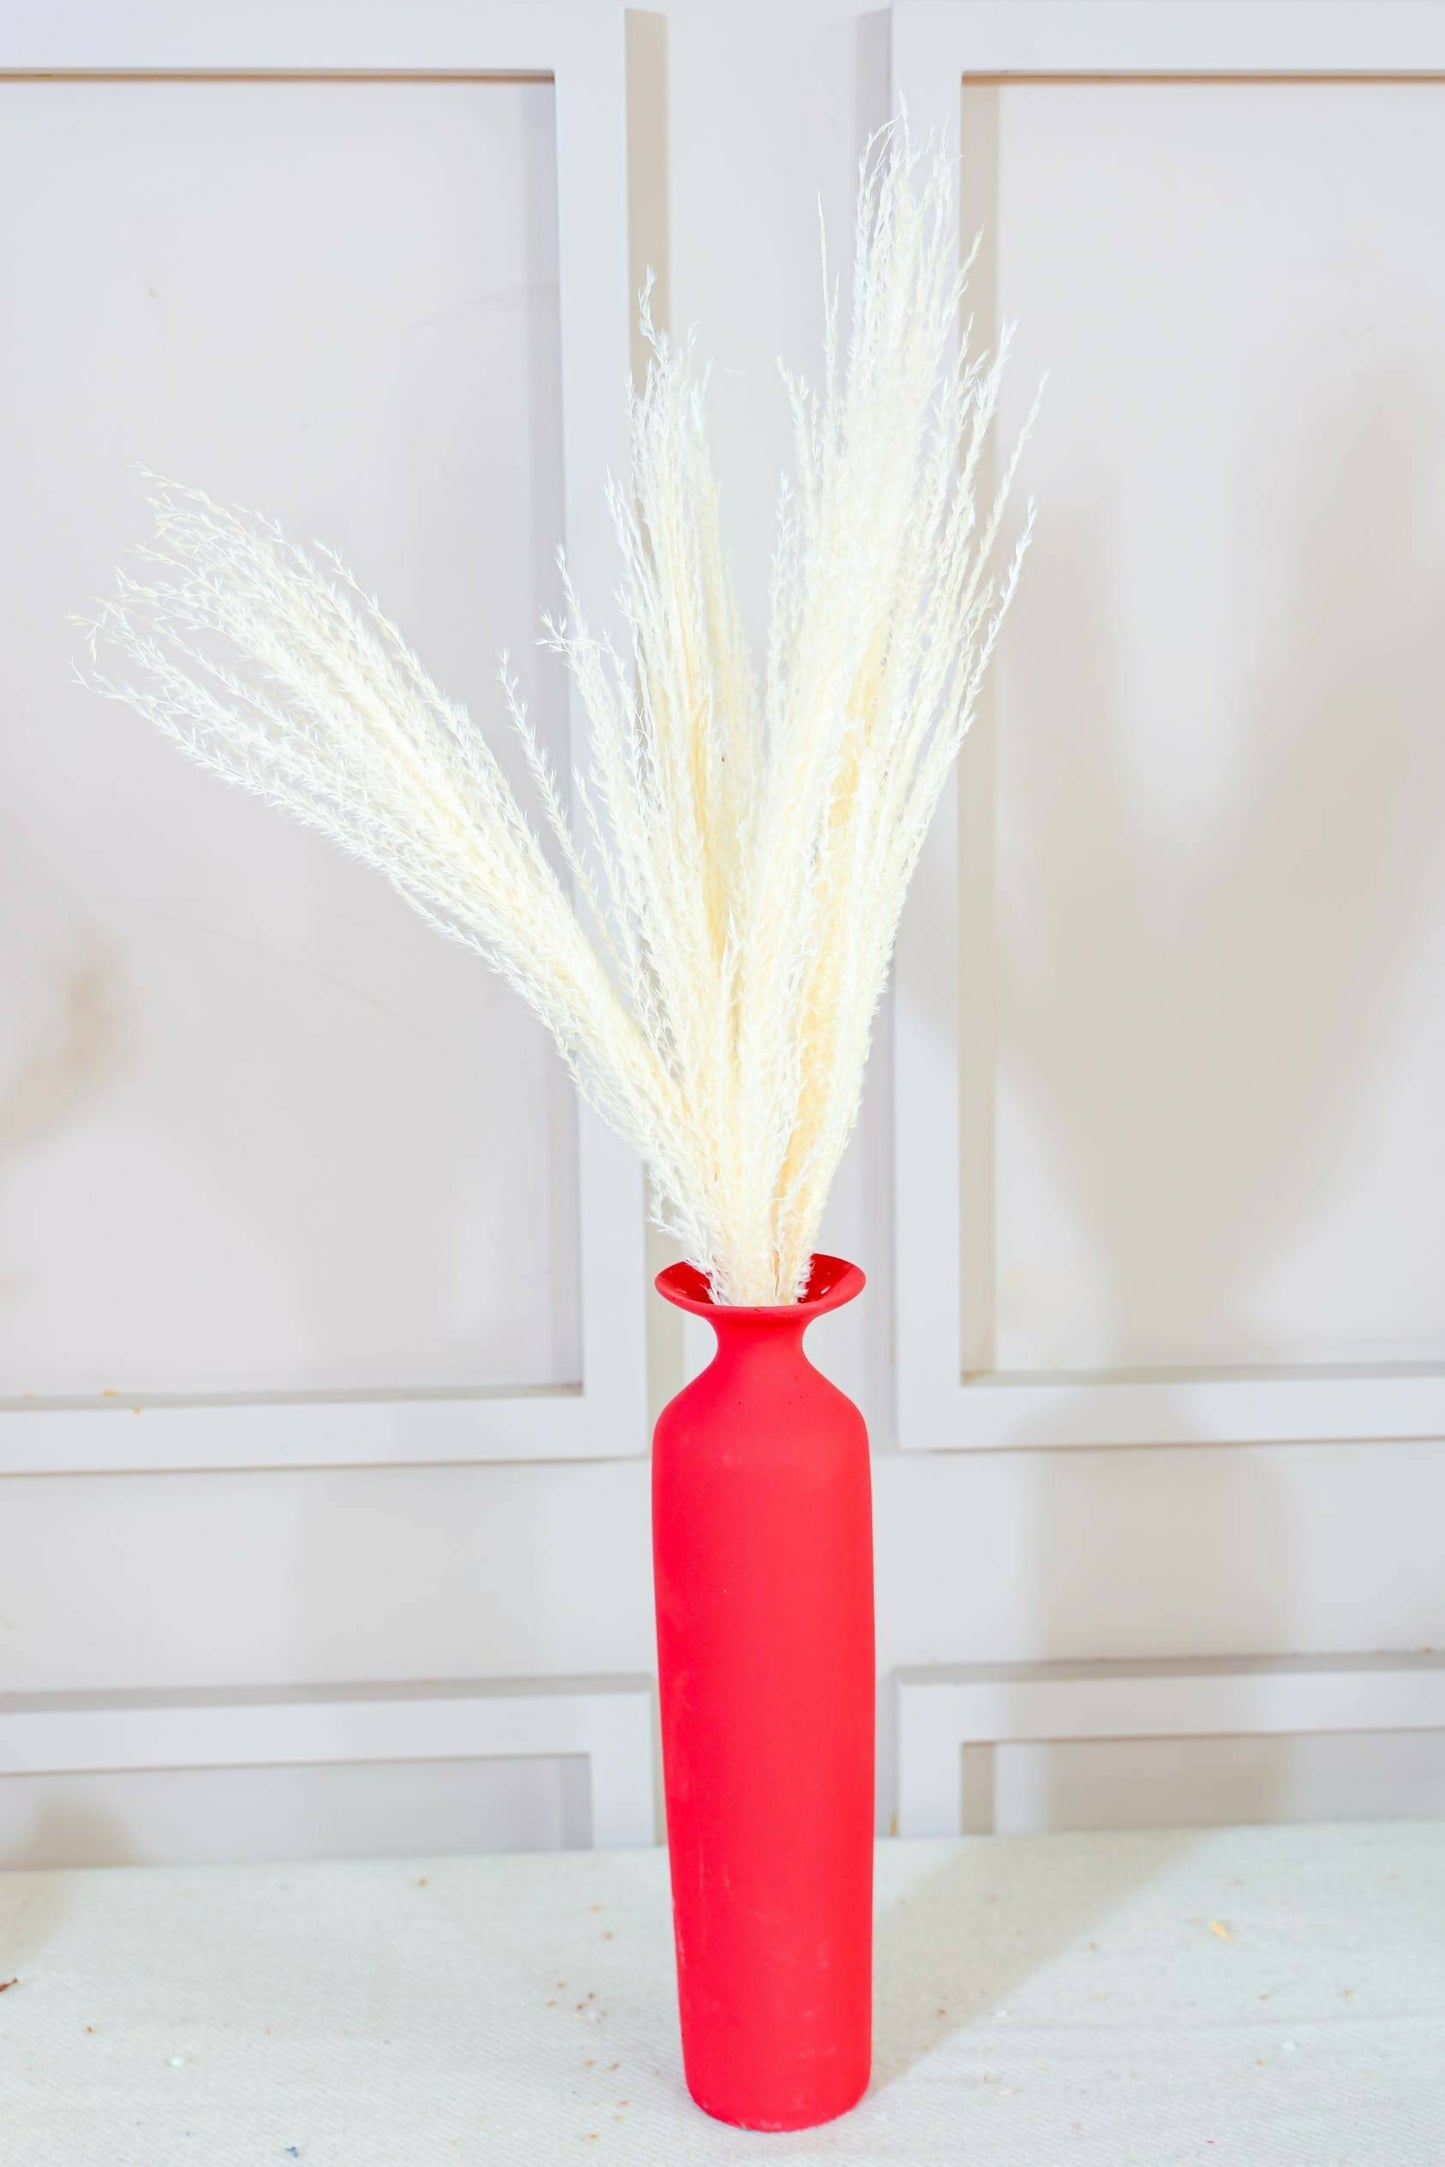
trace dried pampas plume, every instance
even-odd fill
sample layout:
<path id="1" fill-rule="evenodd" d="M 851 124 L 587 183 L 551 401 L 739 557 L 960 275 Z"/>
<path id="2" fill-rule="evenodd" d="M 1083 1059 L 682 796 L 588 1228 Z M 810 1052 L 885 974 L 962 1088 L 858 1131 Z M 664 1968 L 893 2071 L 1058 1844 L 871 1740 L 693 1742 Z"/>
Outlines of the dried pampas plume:
<path id="1" fill-rule="evenodd" d="M 432 682 L 397 630 L 331 552 L 301 549 L 270 523 L 161 484 L 146 577 L 123 576 L 91 629 L 88 683 L 151 720 L 201 765 L 269 799 L 386 875 L 420 912 L 499 968 L 548 1026 L 582 1091 L 646 1161 L 656 1216 L 727 1304 L 791 1303 L 804 1288 L 828 1190 L 857 1113 L 869 1042 L 909 878 L 974 707 L 1030 533 L 1001 553 L 998 531 L 1019 448 L 987 502 L 977 492 L 1008 341 L 991 357 L 958 352 L 959 275 L 951 172 L 943 159 L 914 151 L 900 123 L 872 144 L 861 169 L 850 337 L 840 353 L 834 293 L 826 293 L 823 386 L 788 379 L 797 448 L 776 546 L 767 664 L 754 672 L 733 598 L 692 351 L 654 333 L 646 386 L 633 403 L 630 475 L 613 492 L 630 658 L 590 634 L 564 573 L 566 616 L 545 630 L 576 679 L 591 722 L 590 757 L 567 813 L 504 664 L 502 694 L 528 760 L 551 849 L 544 849 L 478 729 Z"/>

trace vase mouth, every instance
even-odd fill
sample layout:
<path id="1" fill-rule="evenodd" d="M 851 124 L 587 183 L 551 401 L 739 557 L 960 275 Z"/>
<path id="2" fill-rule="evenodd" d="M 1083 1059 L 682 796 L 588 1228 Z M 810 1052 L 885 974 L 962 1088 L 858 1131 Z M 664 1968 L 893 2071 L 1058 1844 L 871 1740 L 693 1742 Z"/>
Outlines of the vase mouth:
<path id="1" fill-rule="evenodd" d="M 716 1322 L 728 1318 L 784 1323 L 806 1321 L 840 1307 L 857 1296 L 867 1282 L 861 1268 L 844 1259 L 817 1252 L 811 1259 L 808 1282 L 803 1297 L 791 1304 L 754 1305 L 719 1304 L 713 1300 L 706 1274 L 688 1262 L 677 1262 L 660 1273 L 654 1282 L 658 1292 L 673 1305 Z"/>

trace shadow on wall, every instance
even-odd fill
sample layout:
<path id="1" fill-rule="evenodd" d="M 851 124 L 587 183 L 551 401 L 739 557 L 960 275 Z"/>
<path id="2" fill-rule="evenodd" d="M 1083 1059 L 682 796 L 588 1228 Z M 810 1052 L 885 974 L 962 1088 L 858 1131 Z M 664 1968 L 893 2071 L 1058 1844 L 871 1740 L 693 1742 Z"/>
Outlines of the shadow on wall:
<path id="1" fill-rule="evenodd" d="M 1435 882 L 1445 796 L 1445 737 L 1420 732 L 1421 686 L 1440 677 L 1440 549 L 1425 530 L 1425 475 L 1418 449 L 1436 409 L 1403 366 L 1357 388 L 1343 409 L 1320 418 L 1262 489 L 1259 522 L 1292 520 L 1279 536 L 1279 593 L 1263 600 L 1246 729 L 1221 799 L 1200 809 L 1183 846 L 1197 879 L 1160 866 L 1182 848 L 1141 813 L 1124 734 L 1117 587 L 1109 581 L 1107 533 L 1079 519 L 1042 536 L 1010 663 L 1021 711 L 1069 715 L 1067 743 L 1043 805 L 1028 926 L 1000 970 L 1000 1052 L 1105 1292 L 1093 1295 L 1099 1366 L 1300 1359 L 1272 1338 L 1256 1298 L 1273 1264 L 1311 1222 L 1371 1088 L 1408 982 L 1401 966 Z"/>
<path id="2" fill-rule="evenodd" d="M 1264 599 L 1245 757 L 1198 848 L 1211 876 L 1169 920 L 1158 916 L 1157 845 L 1141 828 L 1116 727 L 1120 696 L 1107 573 L 1092 532 L 1065 531 L 1034 603 L 1049 614 L 1054 639 L 1021 643 L 1029 702 L 1069 699 L 1077 753 L 1052 800 L 1043 846 L 1037 944 L 1002 976 L 1002 1032 L 1104 1291 L 1096 1312 L 1104 1341 L 1128 1361 L 1290 1361 L 1262 1324 L 1255 1294 L 1329 1189 L 1404 998 L 1406 957 L 1439 866 L 1445 744 L 1421 738 L 1419 694 L 1440 646 L 1439 567 L 1423 544 L 1425 473 L 1418 452 L 1434 407 L 1403 366 L 1373 380 L 1285 449 L 1259 519 L 1290 518 L 1279 539 L 1279 592 Z M 1052 1654 L 1294 1653 L 1306 1646 L 1292 1604 L 1292 1529 L 1270 1453 L 1218 1448 L 1131 1455 L 1129 1483 L 1107 1486 L 1119 1509 L 1102 1524 L 1088 1512 L 1086 1470 L 1047 1455 L 1039 1470 L 1036 1560 L 1037 1641 Z M 1284 1808 L 1289 1748 L 1284 1741 L 1210 1763 L 1206 1817 L 1265 1820 Z M 1179 1817 L 1200 1818 L 1199 1755 L 1183 1744 L 1174 1756 L 1159 1747 L 1149 1798 L 1102 1792 L 1110 1822 L 1158 1819 L 1174 1796 Z M 1105 1769 L 1108 1748 L 1094 1748 L 1071 1778 L 1066 1755 L 1043 1759 L 1037 1824 L 1067 1825 Z M 1212 1349 L 1170 1344 L 1174 1320 L 1207 1319 Z M 1240 1633 L 1227 1598 L 1230 1587 L 1248 1590 Z"/>

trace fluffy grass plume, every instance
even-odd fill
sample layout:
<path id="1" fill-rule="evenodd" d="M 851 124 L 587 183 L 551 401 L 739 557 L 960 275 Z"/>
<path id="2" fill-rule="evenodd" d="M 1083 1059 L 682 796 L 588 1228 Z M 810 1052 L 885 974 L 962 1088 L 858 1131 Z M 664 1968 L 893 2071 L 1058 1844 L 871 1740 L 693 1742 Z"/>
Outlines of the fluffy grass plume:
<path id="1" fill-rule="evenodd" d="M 563 569 L 565 612 L 545 633 L 574 675 L 591 722 L 589 762 L 572 780 L 570 816 L 503 665 L 502 698 L 528 759 L 541 822 L 529 821 L 480 731 L 431 680 L 396 628 L 329 550 L 298 547 L 269 522 L 163 483 L 142 578 L 124 575 L 90 630 L 89 684 L 143 714 L 200 764 L 270 800 L 381 872 L 427 917 L 501 971 L 548 1026 L 583 1093 L 644 1158 L 656 1215 L 726 1304 L 790 1303 L 804 1288 L 828 1192 L 858 1110 L 864 1067 L 905 893 L 936 804 L 965 734 L 1028 540 L 1032 508 L 1011 551 L 998 538 L 1018 447 L 986 502 L 978 491 L 1006 350 L 973 357 L 957 333 L 962 292 L 950 167 L 895 126 L 874 142 L 861 167 L 850 327 L 844 344 L 826 272 L 822 384 L 788 379 L 796 452 L 781 504 L 765 664 L 756 670 L 738 622 L 693 351 L 654 333 L 646 386 L 633 402 L 630 473 L 610 494 L 622 551 L 627 656 L 590 633 Z"/>

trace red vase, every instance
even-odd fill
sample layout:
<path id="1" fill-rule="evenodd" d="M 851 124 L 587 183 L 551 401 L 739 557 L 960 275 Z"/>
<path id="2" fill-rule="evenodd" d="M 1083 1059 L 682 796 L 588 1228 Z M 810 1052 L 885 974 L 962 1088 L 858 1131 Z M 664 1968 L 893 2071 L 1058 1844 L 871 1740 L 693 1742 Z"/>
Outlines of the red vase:
<path id="1" fill-rule="evenodd" d="M 663 1757 L 685 2076 L 694 2101 L 715 2118 L 758 2130 L 810 2127 L 847 2111 L 866 2089 L 870 2064 L 875 1698 L 870 1470 L 866 1426 L 856 1406 L 813 1367 L 802 1349 L 807 1324 L 856 1296 L 865 1280 L 856 1265 L 817 1255 L 804 1301 L 781 1307 L 725 1307 L 711 1302 L 705 1277 L 687 1264 L 665 1270 L 655 1283 L 667 1300 L 708 1320 L 719 1342 L 712 1364 L 661 1413 L 653 1447 L 653 1529 Z"/>

